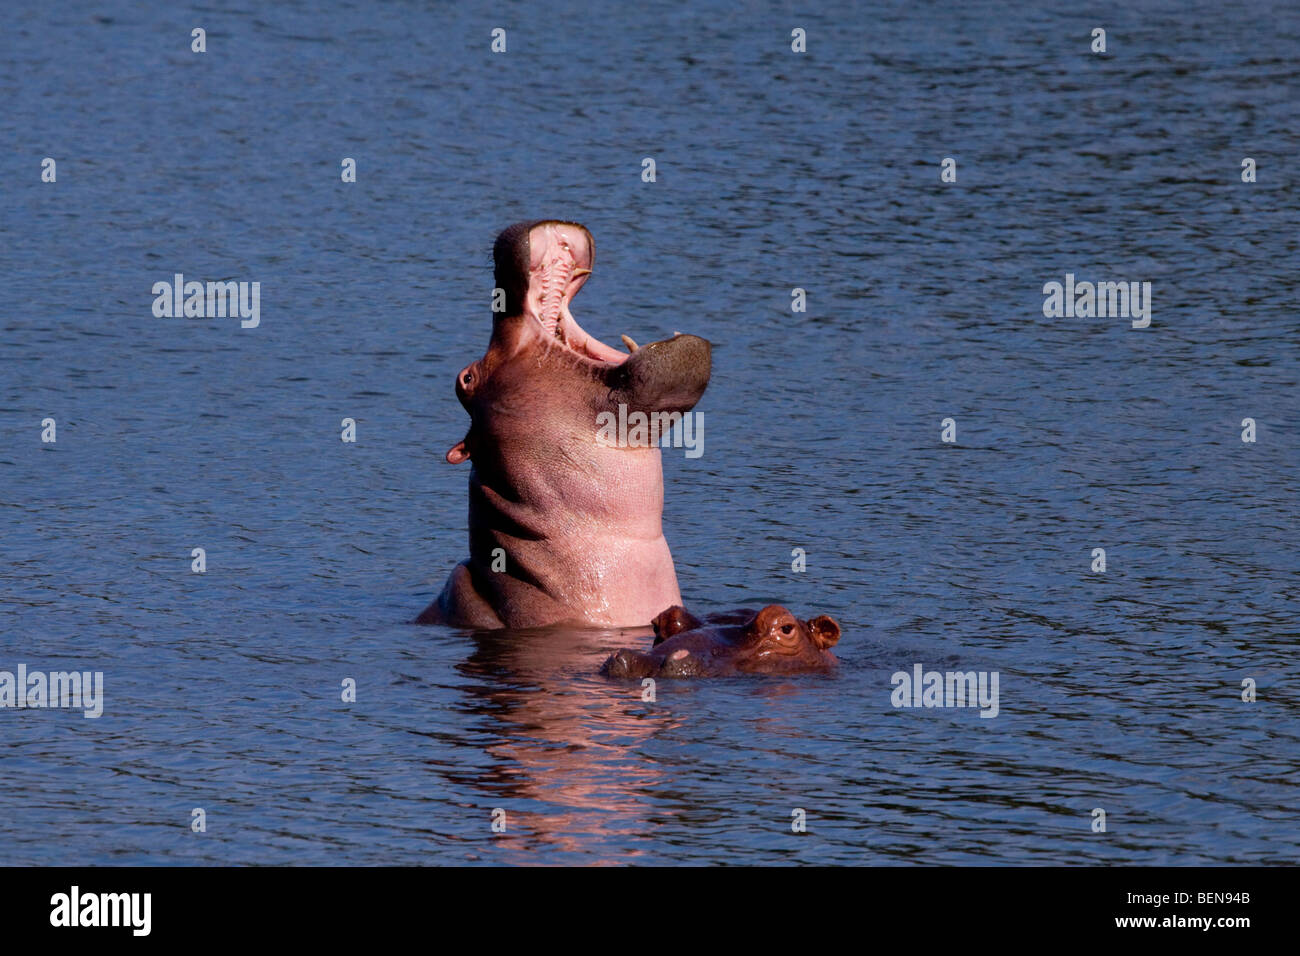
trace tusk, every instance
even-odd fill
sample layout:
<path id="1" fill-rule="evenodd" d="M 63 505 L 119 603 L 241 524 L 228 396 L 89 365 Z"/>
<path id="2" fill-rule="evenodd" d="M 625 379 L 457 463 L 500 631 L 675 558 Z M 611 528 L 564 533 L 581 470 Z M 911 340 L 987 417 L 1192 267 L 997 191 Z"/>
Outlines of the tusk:
<path id="1" fill-rule="evenodd" d="M 630 353 L 635 353 L 639 348 L 636 342 L 630 337 L 625 334 L 620 336 L 623 343 L 628 349 Z"/>
<path id="2" fill-rule="evenodd" d="M 592 274 L 592 270 L 587 268 L 580 268 L 574 270 L 571 274 L 570 279 L 576 278 L 585 275 Z"/>

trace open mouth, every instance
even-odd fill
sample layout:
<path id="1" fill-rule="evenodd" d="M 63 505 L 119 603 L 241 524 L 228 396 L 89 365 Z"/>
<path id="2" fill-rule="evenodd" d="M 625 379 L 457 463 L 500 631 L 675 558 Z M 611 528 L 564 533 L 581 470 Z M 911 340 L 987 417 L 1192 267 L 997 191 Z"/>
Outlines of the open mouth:
<path id="1" fill-rule="evenodd" d="M 575 224 L 551 221 L 537 224 L 529 232 L 530 265 L 523 312 L 540 324 L 545 334 L 579 355 L 594 361 L 616 365 L 626 361 L 638 347 L 627 335 L 621 336 L 628 352 L 613 348 L 586 333 L 571 314 L 570 305 L 573 297 L 591 273 L 594 260 L 594 243 L 586 229 Z"/>

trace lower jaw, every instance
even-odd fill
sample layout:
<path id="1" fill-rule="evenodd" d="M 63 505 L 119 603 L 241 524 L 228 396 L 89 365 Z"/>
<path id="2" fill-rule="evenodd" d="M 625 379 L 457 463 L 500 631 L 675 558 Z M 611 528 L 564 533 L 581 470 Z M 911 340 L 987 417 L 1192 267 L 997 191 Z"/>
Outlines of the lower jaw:
<path id="1" fill-rule="evenodd" d="M 576 355 L 591 361 L 612 365 L 618 365 L 630 358 L 630 353 L 621 352 L 587 333 L 565 309 L 553 321 L 537 317 L 543 336 L 556 342 Z"/>

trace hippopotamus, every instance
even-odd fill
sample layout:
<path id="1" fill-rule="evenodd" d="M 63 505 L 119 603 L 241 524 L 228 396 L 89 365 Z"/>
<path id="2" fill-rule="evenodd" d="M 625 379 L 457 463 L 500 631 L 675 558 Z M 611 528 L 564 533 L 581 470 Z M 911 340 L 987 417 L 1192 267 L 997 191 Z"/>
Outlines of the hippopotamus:
<path id="1" fill-rule="evenodd" d="M 450 464 L 469 462 L 469 558 L 455 567 L 439 596 L 416 621 L 482 629 L 537 627 L 560 623 L 596 626 L 646 626 L 660 609 L 682 602 L 673 561 L 662 527 L 664 489 L 659 446 L 654 444 L 610 441 L 599 423 L 611 414 L 639 412 L 665 425 L 697 405 L 711 374 L 711 345 L 701 337 L 683 333 L 641 346 L 624 334 L 622 351 L 589 335 L 572 316 L 570 302 L 592 274 L 595 244 L 588 229 L 574 222 L 548 220 L 514 224 L 498 235 L 494 248 L 496 290 L 492 331 L 486 354 L 457 373 L 454 391 L 470 417 L 469 433 L 445 455 Z"/>
<path id="2" fill-rule="evenodd" d="M 600 671 L 609 677 L 632 679 L 735 675 L 740 674 L 788 674 L 832 671 L 838 663 L 830 648 L 838 642 L 841 631 L 836 621 L 825 614 L 803 622 L 783 606 L 772 604 L 758 611 L 746 609 L 711 615 L 705 623 L 677 605 L 666 609 L 652 621 L 656 637 L 649 654 L 623 649 L 610 656 Z"/>

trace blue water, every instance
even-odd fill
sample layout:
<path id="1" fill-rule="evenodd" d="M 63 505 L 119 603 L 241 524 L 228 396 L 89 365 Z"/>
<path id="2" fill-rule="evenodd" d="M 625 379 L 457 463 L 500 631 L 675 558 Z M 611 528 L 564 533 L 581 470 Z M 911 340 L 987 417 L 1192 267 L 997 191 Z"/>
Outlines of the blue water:
<path id="1" fill-rule="evenodd" d="M 1103 4 L 1085 14 L 982 3 L 842 5 L 826 12 L 706 1 L 690 5 L 307 3 L 189 10 L 165 3 L 25 5 L 7 11 L 0 39 L 0 668 L 102 670 L 105 712 L 0 709 L 0 862 L 8 864 L 747 863 L 1295 863 L 1300 856 L 1300 625 L 1300 324 L 1296 310 L 1300 15 L 1294 4 Z M 842 623 L 837 677 L 661 682 L 656 703 L 595 673 L 610 648 L 647 642 L 621 632 L 475 635 L 409 624 L 465 553 L 466 470 L 442 461 L 467 426 L 452 378 L 488 341 L 491 238 L 510 221 L 576 218 L 595 234 L 598 267 L 573 310 L 606 343 L 693 331 L 716 343 L 702 458 L 665 453 L 666 528 L 687 605 L 699 612 L 774 601 Z M 153 317 L 151 286 L 174 275 L 261 282 L 261 322 Z M 1000 673 L 1000 710 L 893 708 L 891 675 L 917 665 Z M 1043 317 L 1043 283 L 1081 279 L 1152 282 L 1152 321 Z M 1095 26 L 1107 28 L 1107 54 L 1088 51 Z M 958 182 L 939 182 L 942 158 L 957 159 Z M 340 182 L 341 158 L 357 159 L 357 183 Z M 495 26 L 507 28 L 507 53 L 488 51 Z M 807 30 L 808 53 L 790 52 L 792 28 Z M 207 29 L 207 53 L 189 51 L 193 27 Z M 358 421 L 357 443 L 339 441 L 342 418 Z M 1258 182 L 1241 182 L 1242 158 L 1257 160 Z M 57 182 L 39 180 L 45 156 L 57 160 Z M 207 573 L 190 571 L 193 548 L 206 549 Z M 808 833 L 791 833 L 793 809 L 806 810 Z M 791 571 L 791 549 L 806 549 L 807 572 Z"/>

